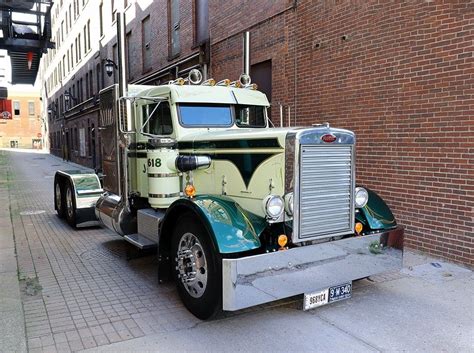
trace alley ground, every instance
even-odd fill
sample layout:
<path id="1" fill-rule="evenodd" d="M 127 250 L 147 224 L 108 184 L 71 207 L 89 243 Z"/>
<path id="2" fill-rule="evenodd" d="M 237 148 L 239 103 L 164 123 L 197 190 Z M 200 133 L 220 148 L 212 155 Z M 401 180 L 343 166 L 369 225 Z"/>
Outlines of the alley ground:
<path id="1" fill-rule="evenodd" d="M 157 261 L 153 252 L 127 261 L 127 252 L 135 250 L 120 237 L 102 228 L 74 230 L 56 216 L 53 206 L 53 177 L 56 169 L 77 169 L 48 154 L 25 151 L 0 151 L 0 352 L 65 352 L 86 350 L 101 352 L 261 351 L 286 352 L 317 351 L 333 352 L 376 351 L 474 352 L 474 275 L 469 269 L 407 252 L 406 265 L 403 271 L 356 282 L 352 299 L 307 312 L 300 311 L 301 299 L 295 298 L 226 315 L 218 320 L 203 323 L 187 312 L 178 298 L 173 284 L 158 285 L 156 273 Z"/>

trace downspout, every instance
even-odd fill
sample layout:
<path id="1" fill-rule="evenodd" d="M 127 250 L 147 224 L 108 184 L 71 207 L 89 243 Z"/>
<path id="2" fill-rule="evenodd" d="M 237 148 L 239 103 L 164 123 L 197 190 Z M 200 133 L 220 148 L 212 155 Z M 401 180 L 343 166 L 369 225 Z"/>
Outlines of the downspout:
<path id="1" fill-rule="evenodd" d="M 298 125 L 297 124 L 296 120 L 297 112 L 297 81 L 298 83 L 297 76 L 297 22 L 298 24 L 297 12 L 298 0 L 294 0 L 293 6 L 294 16 L 295 14 L 294 27 L 294 113 L 293 113 L 295 117 L 294 120 L 294 126 Z M 290 118 L 290 110 L 288 111 L 289 117 L 289 121 L 291 121 Z"/>

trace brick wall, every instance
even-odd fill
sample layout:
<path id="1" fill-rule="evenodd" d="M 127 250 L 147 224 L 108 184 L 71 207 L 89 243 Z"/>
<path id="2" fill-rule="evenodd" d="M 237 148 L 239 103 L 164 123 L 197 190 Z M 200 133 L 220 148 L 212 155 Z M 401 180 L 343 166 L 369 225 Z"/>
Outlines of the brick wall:
<path id="1" fill-rule="evenodd" d="M 345 1 L 321 1 L 300 1 L 296 10 L 289 10 L 268 20 L 250 24 L 252 64 L 271 58 L 273 74 L 273 104 L 281 102 L 290 106 L 298 125 L 327 121 L 336 126 L 354 130 L 358 136 L 357 155 L 357 173 L 358 183 L 374 189 L 388 202 L 400 223 L 406 226 L 407 244 L 411 248 L 470 265 L 474 265 L 474 124 L 473 73 L 474 3 L 467 1 L 410 1 L 402 2 L 349 0 Z M 238 76 L 241 70 L 241 32 L 217 42 L 212 48 L 212 74 L 217 78 Z M 278 119 L 278 109 L 273 109 L 273 120 Z M 246 18 L 243 8 L 239 16 Z"/>
<path id="2" fill-rule="evenodd" d="M 12 101 L 12 114 L 11 119 L 0 119 L 0 148 L 7 148 L 11 147 L 11 142 L 16 141 L 15 147 L 22 148 L 42 148 L 41 143 L 42 138 L 41 119 L 41 106 L 39 98 L 39 92 L 36 91 L 32 92 L 23 92 L 19 90 L 9 89 L 9 94 L 8 99 Z M 19 104 L 20 108 L 20 114 L 15 116 L 13 109 L 13 104 L 16 100 Z M 34 102 L 34 109 L 33 114 L 29 114 L 29 103 Z"/>

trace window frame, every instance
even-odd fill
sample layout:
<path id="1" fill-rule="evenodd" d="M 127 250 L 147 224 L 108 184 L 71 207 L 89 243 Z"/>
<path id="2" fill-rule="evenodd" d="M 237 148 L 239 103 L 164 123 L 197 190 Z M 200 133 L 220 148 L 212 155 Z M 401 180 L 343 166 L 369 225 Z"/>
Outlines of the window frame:
<path id="1" fill-rule="evenodd" d="M 34 117 L 36 113 L 36 111 L 35 102 L 33 101 L 28 101 L 28 113 L 29 117 Z M 32 106 L 32 110 L 31 112 L 31 108 Z"/>
<path id="2" fill-rule="evenodd" d="M 180 8 L 180 0 L 169 0 L 167 1 L 168 7 L 168 60 L 170 61 L 180 56 L 181 52 L 181 42 L 180 33 L 181 35 L 180 26 L 181 19 Z M 173 22 L 173 13 L 172 9 L 173 7 L 171 2 L 176 1 L 178 10 L 177 15 L 177 20 L 175 25 Z M 172 39 L 173 35 L 173 31 L 177 31 L 178 44 L 176 52 L 173 51 Z M 177 24 L 177 29 L 174 28 Z"/>
<path id="3" fill-rule="evenodd" d="M 268 107 L 261 105 L 253 105 L 237 104 L 233 104 L 233 109 L 235 113 L 235 125 L 239 128 L 266 128 L 268 125 L 268 118 L 267 113 L 268 113 L 267 109 Z M 237 122 L 237 106 L 252 107 L 262 107 L 263 111 L 264 126 L 254 125 L 242 125 L 238 123 Z"/>
<path id="4" fill-rule="evenodd" d="M 235 125 L 235 111 L 232 106 L 232 104 L 226 104 L 204 103 L 189 103 L 176 103 L 176 110 L 178 118 L 178 121 L 181 127 L 188 128 L 227 128 L 231 127 Z M 179 108 L 183 105 L 190 105 L 213 106 L 225 106 L 229 108 L 231 121 L 228 125 L 219 124 L 213 125 L 210 124 L 206 125 L 201 125 L 187 124 L 183 123 L 182 118 L 181 109 Z"/>

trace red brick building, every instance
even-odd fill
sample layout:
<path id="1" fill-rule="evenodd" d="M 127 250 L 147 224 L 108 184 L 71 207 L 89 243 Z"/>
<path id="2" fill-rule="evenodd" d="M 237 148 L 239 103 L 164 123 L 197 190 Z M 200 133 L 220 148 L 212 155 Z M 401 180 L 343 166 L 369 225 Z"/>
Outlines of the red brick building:
<path id="1" fill-rule="evenodd" d="M 41 119 L 41 106 L 39 96 L 39 90 L 31 89 L 18 89 L 18 87 L 8 87 L 8 99 L 0 99 L 0 148 L 27 148 L 41 149 L 43 146 L 44 125 Z"/>
<path id="2" fill-rule="evenodd" d="M 404 1 L 331 0 L 309 1 L 281 0 L 198 0 L 190 1 L 153 1 L 145 7 L 134 1 L 123 1 L 127 20 L 127 53 L 130 82 L 154 84 L 185 74 L 192 67 L 207 68 L 209 77 L 236 79 L 242 71 L 242 33 L 249 30 L 251 35 L 251 73 L 272 101 L 271 115 L 275 125 L 305 125 L 327 121 L 334 126 L 351 129 L 357 133 L 357 173 L 358 183 L 374 189 L 388 202 L 400 223 L 406 226 L 408 247 L 473 266 L 474 255 L 474 113 L 473 84 L 474 3 L 465 0 L 443 1 Z M 114 81 L 103 74 L 102 59 L 117 58 L 113 16 L 115 10 L 109 1 L 97 2 L 88 1 L 78 17 L 90 16 L 92 45 L 85 57 L 72 66 L 71 72 L 64 75 L 66 54 L 52 55 L 46 61 L 50 67 L 44 74 L 49 93 L 48 102 L 57 113 L 52 121 L 52 146 L 62 146 L 61 135 L 78 136 L 77 129 L 89 131 L 85 156 L 100 143 L 93 133 L 98 113 L 96 95 L 99 89 Z M 62 98 L 65 90 L 72 90 L 78 98 L 74 108 L 66 109 Z M 66 0 L 53 22 L 53 35 L 63 16 L 69 16 Z M 73 58 L 75 35 L 63 45 Z M 97 164 L 77 153 L 73 160 L 89 165 Z M 61 61 L 61 80 L 53 78 Z M 79 149 L 72 140 L 71 149 Z"/>

